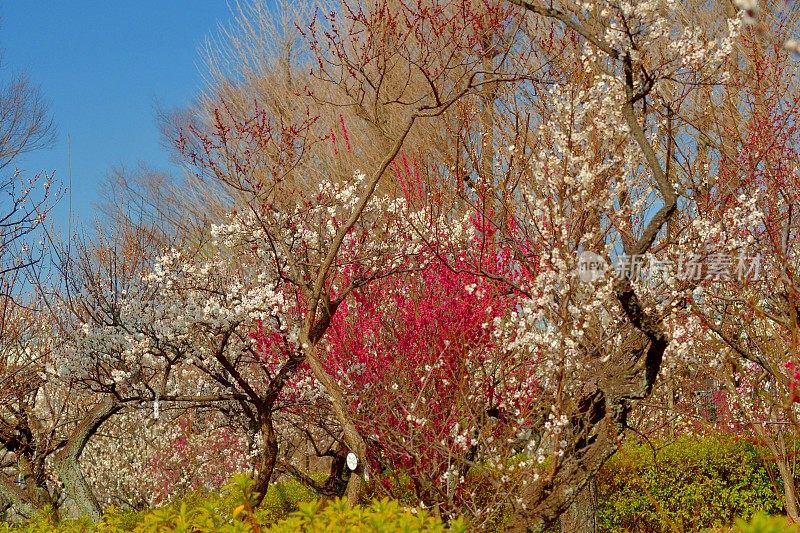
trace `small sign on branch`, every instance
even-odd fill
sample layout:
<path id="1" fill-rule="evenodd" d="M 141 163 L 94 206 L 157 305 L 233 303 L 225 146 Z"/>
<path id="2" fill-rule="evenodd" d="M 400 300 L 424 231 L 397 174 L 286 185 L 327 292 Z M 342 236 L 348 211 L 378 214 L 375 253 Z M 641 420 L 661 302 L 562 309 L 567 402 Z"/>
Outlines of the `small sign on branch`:
<path id="1" fill-rule="evenodd" d="M 355 471 L 358 465 L 358 459 L 356 454 L 352 452 L 349 452 L 346 458 L 346 464 L 347 466 L 350 471 Z"/>

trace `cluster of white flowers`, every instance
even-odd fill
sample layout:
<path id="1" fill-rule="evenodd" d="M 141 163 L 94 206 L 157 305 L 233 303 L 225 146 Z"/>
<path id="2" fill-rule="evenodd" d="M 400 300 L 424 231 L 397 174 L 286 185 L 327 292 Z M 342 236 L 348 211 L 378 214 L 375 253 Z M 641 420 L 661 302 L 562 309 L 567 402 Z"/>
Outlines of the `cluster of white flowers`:
<path id="1" fill-rule="evenodd" d="M 86 474 L 95 489 L 98 499 L 106 505 L 139 507 L 159 505 L 190 490 L 216 490 L 230 479 L 234 473 L 250 470 L 252 460 L 245 432 L 223 417 L 206 413 L 200 416 L 188 414 L 183 411 L 167 413 L 158 420 L 146 420 L 146 411 L 128 410 L 117 415 L 105 425 L 102 433 L 90 441 L 86 454 L 94 459 L 85 463 Z"/>
<path id="2" fill-rule="evenodd" d="M 258 258 L 290 269 L 299 257 L 306 257 L 313 264 L 320 264 L 334 244 L 339 233 L 355 209 L 365 189 L 367 178 L 363 172 L 357 171 L 349 179 L 341 181 L 324 181 L 308 194 L 309 201 L 299 201 L 275 208 L 265 205 L 254 210 L 229 214 L 227 223 L 212 226 L 212 235 L 216 245 L 234 249 L 247 246 Z M 341 260 L 336 265 L 358 262 L 364 276 L 400 267 L 403 259 L 419 253 L 423 246 L 414 227 L 428 227 L 425 211 L 411 209 L 403 197 L 373 194 L 367 203 L 354 228 L 345 233 L 340 249 Z"/>
<path id="3" fill-rule="evenodd" d="M 604 42 L 612 48 L 625 54 L 629 54 L 634 61 L 647 61 L 655 68 L 672 74 L 703 78 L 720 75 L 719 70 L 731 54 L 733 44 L 741 29 L 742 22 L 750 23 L 757 10 L 757 2 L 753 0 L 739 0 L 739 7 L 743 10 L 737 18 L 728 20 L 724 33 L 708 36 L 700 27 L 683 27 L 682 4 L 676 0 L 649 0 L 641 2 L 627 0 L 623 2 L 600 2 L 599 6 L 587 11 L 596 13 L 605 21 L 603 37 Z M 632 45 L 630 32 L 635 34 L 636 44 Z M 586 55 L 598 54 L 598 51 L 590 49 Z"/>

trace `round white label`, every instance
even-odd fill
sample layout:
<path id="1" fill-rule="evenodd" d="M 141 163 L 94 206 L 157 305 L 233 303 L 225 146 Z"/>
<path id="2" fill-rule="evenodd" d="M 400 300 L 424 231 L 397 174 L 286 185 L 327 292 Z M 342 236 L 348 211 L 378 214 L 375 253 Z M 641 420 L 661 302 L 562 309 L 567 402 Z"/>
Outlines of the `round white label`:
<path id="1" fill-rule="evenodd" d="M 347 454 L 346 461 L 347 466 L 351 471 L 355 471 L 358 465 L 358 459 L 355 453 L 351 452 Z"/>

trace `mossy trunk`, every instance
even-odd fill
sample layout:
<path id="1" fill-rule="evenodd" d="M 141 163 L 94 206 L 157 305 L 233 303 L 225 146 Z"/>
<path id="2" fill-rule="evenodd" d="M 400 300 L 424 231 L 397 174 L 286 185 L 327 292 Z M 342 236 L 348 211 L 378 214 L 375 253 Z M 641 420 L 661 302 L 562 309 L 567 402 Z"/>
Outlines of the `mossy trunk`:
<path id="1" fill-rule="evenodd" d="M 597 487 L 595 478 L 592 478 L 589 482 L 578 494 L 570 506 L 560 518 L 561 530 L 562 533 L 596 533 Z"/>
<path id="2" fill-rule="evenodd" d="M 260 431 L 263 443 L 263 447 L 259 456 L 258 465 L 258 472 L 255 481 L 254 490 L 257 494 L 255 504 L 257 506 L 261 504 L 266 496 L 274 472 L 278 454 L 278 447 L 277 436 L 274 430 L 271 412 L 260 413 L 259 418 Z"/>
<path id="3" fill-rule="evenodd" d="M 80 513 L 89 517 L 93 520 L 99 520 L 103 510 L 82 471 L 80 465 L 80 459 L 84 449 L 90 438 L 95 434 L 102 424 L 114 414 L 121 410 L 122 405 L 111 397 L 107 397 L 94 407 L 84 416 L 70 436 L 65 446 L 57 455 L 55 459 L 55 469 L 64 487 L 65 493 L 75 504 Z"/>

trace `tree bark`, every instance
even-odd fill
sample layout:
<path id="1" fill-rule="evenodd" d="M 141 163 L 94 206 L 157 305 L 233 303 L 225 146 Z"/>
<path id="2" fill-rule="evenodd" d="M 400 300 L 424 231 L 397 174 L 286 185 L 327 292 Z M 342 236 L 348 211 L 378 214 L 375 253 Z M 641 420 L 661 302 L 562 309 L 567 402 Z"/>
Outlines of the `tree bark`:
<path id="1" fill-rule="evenodd" d="M 273 474 L 277 460 L 278 452 L 278 443 L 272 419 L 271 412 L 259 414 L 260 430 L 263 442 L 263 446 L 259 456 L 258 473 L 255 481 L 254 490 L 257 494 L 255 504 L 256 507 L 260 505 L 266 496 Z"/>
<path id="2" fill-rule="evenodd" d="M 785 457 L 777 461 L 777 464 L 784 488 L 785 510 L 788 516 L 796 523 L 800 518 L 800 512 L 798 512 L 797 490 L 792 469 Z"/>
<path id="3" fill-rule="evenodd" d="M 564 451 L 564 458 L 554 474 L 533 485 L 525 495 L 529 507 L 514 525 L 514 531 L 543 532 L 547 526 L 554 524 L 604 464 L 617 450 L 626 427 L 632 401 L 648 397 L 656 380 L 668 342 L 660 324 L 644 312 L 630 282 L 624 279 L 617 282 L 615 292 L 629 320 L 642 335 L 640 347 L 623 354 L 616 354 L 599 372 L 595 383 L 587 383 L 571 414 L 572 438 Z"/>
<path id="4" fill-rule="evenodd" d="M 344 439 L 349 451 L 355 453 L 358 459 L 358 465 L 355 471 L 351 473 L 347 486 L 346 495 L 350 506 L 360 504 L 363 481 L 362 477 L 366 460 L 366 444 L 356 427 L 350 414 L 348 413 L 343 391 L 337 382 L 324 369 L 316 354 L 315 346 L 311 346 L 305 350 L 306 359 L 316 379 L 322 384 L 330 399 L 333 412 L 344 433 Z"/>
<path id="5" fill-rule="evenodd" d="M 102 509 L 94 493 L 82 472 L 80 465 L 80 459 L 83 451 L 90 438 L 95 434 L 102 424 L 121 409 L 122 405 L 112 397 L 106 397 L 85 415 L 69 438 L 66 445 L 57 455 L 55 459 L 55 468 L 67 494 L 74 502 L 80 512 L 95 521 L 101 519 Z"/>
<path id="6" fill-rule="evenodd" d="M 15 511 L 26 518 L 31 518 L 45 506 L 50 502 L 41 500 L 20 487 L 18 487 L 14 481 L 4 476 L 0 478 L 0 498 L 9 502 Z"/>
<path id="7" fill-rule="evenodd" d="M 789 462 L 785 438 L 780 429 L 776 429 L 777 435 L 772 434 L 768 431 L 764 430 L 760 431 L 762 437 L 770 450 L 777 465 L 783 486 L 785 511 L 790 518 L 796 522 L 800 520 L 800 509 L 798 509 L 797 489 L 795 481 L 793 468 Z M 770 421 L 776 421 L 777 419 L 774 412 L 770 412 Z"/>
<path id="8" fill-rule="evenodd" d="M 596 533 L 597 488 L 595 478 L 592 478 L 586 486 L 577 495 L 575 499 L 565 513 L 560 517 L 561 531 L 564 533 Z"/>

